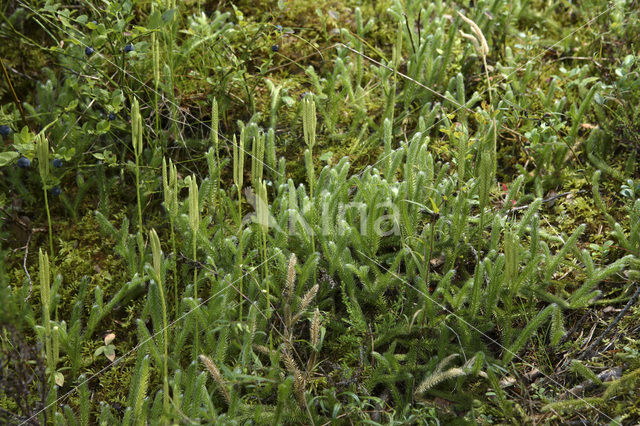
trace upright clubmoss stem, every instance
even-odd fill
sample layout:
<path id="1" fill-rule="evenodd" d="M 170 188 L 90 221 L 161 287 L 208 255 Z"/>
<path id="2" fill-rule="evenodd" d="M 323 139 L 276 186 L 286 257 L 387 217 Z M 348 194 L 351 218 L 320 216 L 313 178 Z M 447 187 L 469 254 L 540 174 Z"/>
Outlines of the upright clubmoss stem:
<path id="1" fill-rule="evenodd" d="M 199 193 L 198 186 L 195 175 L 192 175 L 189 182 L 189 221 L 192 232 L 192 257 L 195 265 L 193 282 L 194 288 L 194 298 L 197 307 L 199 303 L 198 298 L 198 288 L 197 245 L 197 238 L 200 220 L 199 211 Z M 198 321 L 196 318 L 195 327 L 195 353 L 197 357 L 199 353 L 199 332 Z"/>
<path id="2" fill-rule="evenodd" d="M 52 229 L 52 225 L 48 200 L 47 190 L 45 188 L 44 190 L 44 196 L 46 212 L 47 216 L 48 226 L 49 244 L 50 250 L 53 256 L 53 244 Z"/>
<path id="3" fill-rule="evenodd" d="M 160 113 L 158 109 L 158 91 L 160 80 L 160 73 L 159 58 L 160 54 L 159 49 L 159 44 L 156 37 L 156 33 L 152 33 L 152 46 L 153 60 L 154 82 L 154 107 L 156 112 L 155 115 L 155 126 L 156 138 L 160 138 Z M 152 11 L 153 13 L 153 6 Z"/>
<path id="4" fill-rule="evenodd" d="M 143 233 L 142 218 L 142 204 L 140 188 L 140 158 L 143 149 L 142 140 L 142 118 L 140 112 L 138 99 L 134 97 L 132 104 L 132 111 L 131 115 L 132 127 L 132 144 L 134 151 L 136 171 L 135 169 L 136 179 L 137 209 L 138 209 L 138 242 L 140 253 L 140 262 L 139 271 L 142 275 L 143 267 Z"/>
<path id="5" fill-rule="evenodd" d="M 138 225 L 139 231 L 141 234 L 143 228 L 142 223 L 142 209 L 141 205 L 140 184 L 140 175 L 139 158 L 137 155 L 135 159 L 136 161 L 136 185 L 137 199 L 138 221 Z"/>
<path id="6" fill-rule="evenodd" d="M 171 88 L 166 93 L 169 100 L 170 110 L 171 132 L 175 138 L 176 122 L 177 124 L 176 113 L 176 106 L 174 90 L 173 91 L 174 83 L 174 67 L 175 65 L 173 49 L 174 45 L 174 34 L 176 26 L 176 22 L 179 10 L 176 6 L 175 0 L 167 0 L 166 5 L 166 9 L 169 10 L 173 9 L 176 12 L 168 27 L 168 31 L 163 32 L 167 36 L 167 55 L 168 81 L 166 87 Z"/>
<path id="7" fill-rule="evenodd" d="M 305 159 L 307 171 L 307 176 L 309 184 L 309 191 L 311 203 L 311 208 L 312 226 L 316 225 L 316 213 L 314 196 L 315 178 L 313 159 L 313 148 L 316 142 L 316 132 L 317 120 L 315 103 L 312 97 L 308 96 L 303 99 L 303 131 L 305 142 L 308 148 L 305 153 Z M 311 239 L 312 252 L 315 253 L 315 237 L 313 228 L 312 227 Z M 315 285 L 317 281 L 317 274 L 314 268 L 313 280 Z"/>
<path id="8" fill-rule="evenodd" d="M 49 244 L 51 256 L 53 256 L 53 248 L 52 225 L 48 200 L 48 196 L 47 192 L 48 188 L 49 166 L 49 143 L 44 134 L 41 133 L 36 136 L 36 153 L 38 160 L 38 168 L 41 179 L 44 195 L 45 205 L 48 223 Z"/>
<path id="9" fill-rule="evenodd" d="M 167 171 L 167 164 L 165 159 L 163 157 L 162 174 L 165 208 L 168 213 L 170 224 L 172 251 L 174 258 L 173 266 L 174 290 L 175 314 L 178 314 L 179 307 L 178 288 L 177 265 L 177 261 L 175 257 L 177 254 L 175 236 L 175 226 L 174 224 L 175 218 L 178 214 L 178 205 L 177 196 L 178 192 L 177 173 L 177 169 L 170 158 Z"/>
<path id="10" fill-rule="evenodd" d="M 242 264 L 243 260 L 242 221 L 242 191 L 244 175 L 244 166 L 245 152 L 244 148 L 245 144 L 245 130 L 243 127 L 241 130 L 239 141 L 236 141 L 235 134 L 233 138 L 233 176 L 237 191 L 238 201 L 238 245 L 236 259 L 236 265 L 239 269 L 239 289 L 241 301 L 239 307 L 239 320 L 242 321 L 243 312 L 243 277 Z"/>
<path id="11" fill-rule="evenodd" d="M 212 104 L 211 134 L 211 140 L 215 151 L 216 159 L 216 171 L 214 191 L 214 199 L 213 197 L 214 208 L 218 208 L 218 200 L 220 185 L 220 168 L 219 145 L 219 137 L 218 133 L 219 125 L 219 119 L 218 102 L 214 97 Z"/>
<path id="12" fill-rule="evenodd" d="M 53 353 L 51 341 L 50 307 L 51 300 L 50 287 L 50 278 L 49 259 L 47 253 L 39 249 L 39 270 L 40 286 L 42 310 L 42 318 L 44 330 L 45 342 L 45 353 L 50 375 L 49 379 L 52 385 L 53 383 Z"/>
<path id="13" fill-rule="evenodd" d="M 257 185 L 257 198 L 256 202 L 258 222 L 260 230 L 262 255 L 264 266 L 263 271 L 265 276 L 263 276 L 266 288 L 267 314 L 269 316 L 271 312 L 270 307 L 270 290 L 267 259 L 267 238 L 269 213 L 268 212 L 268 202 L 266 184 L 264 181 L 260 180 Z"/>
<path id="14" fill-rule="evenodd" d="M 174 223 L 173 219 L 170 219 L 170 229 L 171 235 L 172 251 L 174 258 L 173 270 L 174 282 L 174 296 L 175 310 L 174 312 L 177 317 L 179 310 L 178 282 L 177 273 L 177 261 L 175 257 L 177 253 L 176 249 L 175 234 L 174 227 Z"/>
<path id="15" fill-rule="evenodd" d="M 131 109 L 131 142 L 133 146 L 133 152 L 136 159 L 136 193 L 138 200 L 138 232 L 142 233 L 142 199 L 140 195 L 140 155 L 142 155 L 142 117 L 140 114 L 140 105 L 137 98 L 133 98 L 133 101 Z"/>
<path id="16" fill-rule="evenodd" d="M 166 414 L 169 409 L 169 396 L 168 373 L 168 321 L 167 306 L 162 271 L 162 252 L 159 238 L 154 228 L 150 232 L 150 239 L 152 248 L 153 264 L 153 272 L 155 281 L 157 282 L 158 290 L 162 307 L 163 329 L 163 348 L 164 352 L 163 373 L 163 407 Z"/>

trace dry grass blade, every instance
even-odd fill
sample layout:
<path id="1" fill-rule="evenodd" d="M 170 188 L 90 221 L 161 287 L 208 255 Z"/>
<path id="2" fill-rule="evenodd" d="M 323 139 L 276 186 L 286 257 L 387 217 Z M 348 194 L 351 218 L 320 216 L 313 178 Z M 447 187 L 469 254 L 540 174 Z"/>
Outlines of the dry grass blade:
<path id="1" fill-rule="evenodd" d="M 297 258 L 294 252 L 290 257 L 288 266 L 287 275 L 284 292 L 285 294 L 284 312 L 285 320 L 285 325 L 287 329 L 291 329 L 293 322 L 291 316 L 291 298 L 294 292 L 296 276 L 296 272 L 295 267 L 297 263 Z"/>
<path id="2" fill-rule="evenodd" d="M 485 37 L 480 28 L 474 21 L 468 18 L 461 13 L 457 12 L 463 21 L 467 23 L 470 27 L 472 32 L 477 40 L 480 48 L 478 53 L 479 53 L 483 56 L 487 56 L 489 53 L 489 49 L 488 44 Z"/>
<path id="3" fill-rule="evenodd" d="M 311 323 L 310 330 L 311 343 L 314 347 L 318 344 L 319 340 L 320 328 L 321 323 L 320 318 L 319 310 L 316 308 L 313 319 Z"/>
<path id="4" fill-rule="evenodd" d="M 443 372 L 437 373 L 431 375 L 422 382 L 415 391 L 416 395 L 422 394 L 433 387 L 442 382 L 451 378 L 462 376 L 466 374 L 461 368 L 453 368 Z"/>
<path id="5" fill-rule="evenodd" d="M 461 30 L 460 31 L 459 30 L 460 34 L 463 38 L 465 38 L 469 40 L 473 43 L 476 50 L 479 54 L 481 52 L 481 48 L 477 39 L 477 38 L 470 34 L 466 33 Z"/>
<path id="6" fill-rule="evenodd" d="M 223 396 L 228 405 L 231 403 L 231 398 L 227 388 L 227 384 L 216 365 L 211 359 L 206 356 L 201 354 L 199 357 L 218 385 Z"/>
<path id="7" fill-rule="evenodd" d="M 306 401 L 304 397 L 305 385 L 305 380 L 302 374 L 295 361 L 291 355 L 288 350 L 284 349 L 282 352 L 283 360 L 286 367 L 290 374 L 294 375 L 294 389 L 297 401 L 301 408 L 301 409 L 305 410 L 306 406 Z"/>
<path id="8" fill-rule="evenodd" d="M 270 355 L 270 351 L 269 348 L 263 345 L 259 345 L 255 344 L 253 346 L 255 350 L 265 355 Z"/>
<path id="9" fill-rule="evenodd" d="M 305 312 L 309 305 L 315 297 L 319 289 L 319 285 L 316 284 L 303 296 L 298 313 L 293 317 L 292 323 L 295 324 Z"/>

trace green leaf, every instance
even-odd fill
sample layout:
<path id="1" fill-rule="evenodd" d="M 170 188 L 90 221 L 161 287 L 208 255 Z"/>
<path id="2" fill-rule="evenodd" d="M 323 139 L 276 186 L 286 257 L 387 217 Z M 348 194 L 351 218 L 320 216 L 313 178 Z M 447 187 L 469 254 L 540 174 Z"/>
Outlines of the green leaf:
<path id="1" fill-rule="evenodd" d="M 110 344 L 104 347 L 104 354 L 107 358 L 108 359 L 113 362 L 115 359 L 115 346 Z"/>
<path id="2" fill-rule="evenodd" d="M 70 111 L 74 110 L 77 106 L 78 105 L 78 101 L 77 99 L 73 99 L 65 108 L 65 111 Z"/>
<path id="3" fill-rule="evenodd" d="M 433 213 L 437 215 L 438 213 L 439 215 L 439 207 L 435 204 L 434 200 L 430 197 L 429 198 L 430 203 L 431 201 L 432 209 Z"/>
<path id="4" fill-rule="evenodd" d="M 121 89 L 115 89 L 111 94 L 110 104 L 115 110 L 119 110 L 121 106 L 124 102 L 124 96 Z"/>
<path id="5" fill-rule="evenodd" d="M 76 151 L 75 147 L 61 147 L 57 150 L 56 154 L 59 155 L 57 156 L 67 162 L 71 161 L 75 155 Z"/>
<path id="6" fill-rule="evenodd" d="M 24 126 L 20 132 L 14 134 L 14 146 L 21 144 L 30 145 L 31 149 L 33 149 L 33 139 L 35 138 L 35 134 L 33 132 L 29 131 L 28 127 Z"/>
<path id="7" fill-rule="evenodd" d="M 161 28 L 164 24 L 161 13 L 157 10 L 156 10 L 149 16 L 146 27 L 150 30 L 153 30 Z"/>
<path id="8" fill-rule="evenodd" d="M 106 120 L 101 120 L 97 123 L 96 128 L 96 132 L 99 134 L 103 134 L 109 131 L 110 127 L 110 123 Z"/>
<path id="9" fill-rule="evenodd" d="M 21 155 L 17 152 L 11 151 L 6 151 L 8 152 L 4 152 L 0 153 L 0 167 L 4 166 L 8 164 Z"/>
<path id="10" fill-rule="evenodd" d="M 329 162 L 333 156 L 335 154 L 331 151 L 328 151 L 320 156 L 319 159 L 321 161 L 325 162 Z"/>
<path id="11" fill-rule="evenodd" d="M 175 9 L 170 9 L 161 14 L 157 9 L 149 16 L 146 27 L 150 30 L 160 29 L 172 21 L 175 15 Z"/>
<path id="12" fill-rule="evenodd" d="M 166 23 L 170 23 L 173 19 L 176 11 L 175 8 L 173 8 L 165 11 L 162 15 L 162 20 L 164 21 L 165 25 Z"/>

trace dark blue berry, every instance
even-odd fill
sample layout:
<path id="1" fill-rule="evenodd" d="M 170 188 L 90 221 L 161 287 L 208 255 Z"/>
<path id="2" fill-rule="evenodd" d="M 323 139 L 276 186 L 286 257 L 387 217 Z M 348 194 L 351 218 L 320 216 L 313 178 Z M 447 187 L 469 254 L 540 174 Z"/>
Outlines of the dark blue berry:
<path id="1" fill-rule="evenodd" d="M 271 49 L 273 52 L 277 52 L 279 51 L 279 47 L 276 43 L 276 45 L 273 45 L 271 48 Z"/>
<path id="2" fill-rule="evenodd" d="M 60 195 L 62 191 L 60 187 L 56 186 L 50 190 L 50 193 L 54 196 L 58 196 Z"/>
<path id="3" fill-rule="evenodd" d="M 115 120 L 116 117 L 114 113 L 109 113 L 108 116 L 108 120 L 111 121 Z"/>
<path id="4" fill-rule="evenodd" d="M 275 28 L 277 31 L 281 32 L 283 31 L 283 27 L 280 25 L 276 25 Z"/>
<path id="5" fill-rule="evenodd" d="M 133 44 L 129 43 L 124 48 L 124 52 L 127 53 L 131 52 L 135 50 Z"/>
<path id="6" fill-rule="evenodd" d="M 9 126 L 5 125 L 0 125 L 0 135 L 4 136 L 8 136 L 11 132 L 11 130 Z"/>
<path id="7" fill-rule="evenodd" d="M 90 57 L 94 53 L 94 49 L 92 47 L 88 46 L 85 48 L 85 52 L 86 56 Z"/>
<path id="8" fill-rule="evenodd" d="M 63 165 L 63 163 L 61 159 L 54 159 L 52 163 L 53 167 L 56 168 L 61 168 Z"/>
<path id="9" fill-rule="evenodd" d="M 22 157 L 18 159 L 17 163 L 18 167 L 25 169 L 30 167 L 30 161 L 29 159 L 25 157 Z"/>

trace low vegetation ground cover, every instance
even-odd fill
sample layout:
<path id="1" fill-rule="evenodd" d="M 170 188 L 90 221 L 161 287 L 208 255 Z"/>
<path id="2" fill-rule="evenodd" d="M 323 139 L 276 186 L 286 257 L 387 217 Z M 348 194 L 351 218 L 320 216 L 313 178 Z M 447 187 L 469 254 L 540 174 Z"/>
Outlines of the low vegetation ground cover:
<path id="1" fill-rule="evenodd" d="M 636 424 L 639 420 L 640 336 L 640 170 L 636 162 L 640 146 L 639 10 L 637 0 L 596 1 L 483 0 L 471 1 L 286 1 L 268 2 L 176 0 L 77 2 L 6 0 L 0 6 L 0 221 L 0 421 L 9 424 L 553 424 Z"/>

